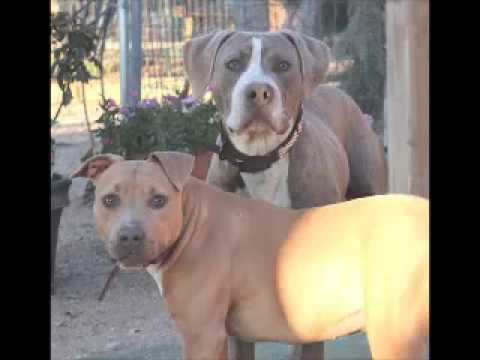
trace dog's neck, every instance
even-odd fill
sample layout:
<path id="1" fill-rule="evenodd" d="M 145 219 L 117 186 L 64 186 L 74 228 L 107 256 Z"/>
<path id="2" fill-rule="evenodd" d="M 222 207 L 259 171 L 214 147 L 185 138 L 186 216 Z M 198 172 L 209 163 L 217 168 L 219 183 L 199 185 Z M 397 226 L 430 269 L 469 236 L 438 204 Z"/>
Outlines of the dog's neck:
<path id="1" fill-rule="evenodd" d="M 196 248 L 203 245 L 200 242 L 207 240 L 205 236 L 199 236 L 199 234 L 210 226 L 209 222 L 222 221 L 221 217 L 225 215 L 220 212 L 216 211 L 215 206 L 210 205 L 216 203 L 207 198 L 215 197 L 215 191 L 202 181 L 195 178 L 191 177 L 182 190 L 182 202 L 183 224 L 179 235 L 174 244 L 175 248 L 165 263 L 161 267 L 162 272 L 166 272 L 176 264 L 182 257 L 187 249 L 194 243 L 193 247 Z"/>
<path id="2" fill-rule="evenodd" d="M 183 189 L 182 200 L 183 225 L 179 236 L 176 240 L 175 248 L 165 263 L 161 266 L 157 264 L 151 265 L 147 270 L 153 277 L 159 286 L 160 292 L 167 299 L 175 299 L 176 289 L 178 285 L 178 274 L 187 271 L 194 273 L 204 260 L 205 254 L 211 254 L 211 248 L 224 253 L 222 261 L 233 261 L 234 254 L 227 249 L 237 249 L 239 241 L 243 241 L 250 232 L 249 227 L 262 228 L 261 224 L 266 218 L 273 222 L 273 218 L 278 220 L 281 224 L 277 226 L 276 232 L 286 233 L 297 217 L 301 216 L 302 211 L 282 208 L 273 205 L 265 201 L 246 198 L 242 196 L 226 192 L 209 185 L 203 181 L 191 177 Z M 223 233 L 225 237 L 211 236 L 216 233 Z M 263 240 L 263 235 L 258 232 L 258 241 Z M 237 229 L 232 233 L 231 228 Z M 282 239 L 282 235 L 277 238 Z"/>
<path id="3" fill-rule="evenodd" d="M 227 234 L 229 225 L 233 221 L 238 221 L 238 215 L 243 216 L 252 216 L 257 211 L 261 213 L 265 211 L 269 212 L 294 211 L 287 209 L 281 209 L 265 201 L 245 198 L 239 195 L 225 192 L 213 187 L 202 181 L 195 178 L 191 177 L 183 189 L 182 198 L 183 224 L 180 235 L 176 241 L 175 248 L 169 258 L 162 266 L 162 272 L 166 272 L 171 268 L 179 261 L 185 260 L 189 262 L 193 262 L 196 256 L 196 250 L 206 246 L 205 242 L 210 241 L 210 237 L 205 234 L 213 228 L 224 227 Z M 226 236 L 225 241 L 231 241 L 230 237 Z M 253 219 L 242 219 L 247 223 Z M 228 207 L 228 211 L 224 210 Z"/>

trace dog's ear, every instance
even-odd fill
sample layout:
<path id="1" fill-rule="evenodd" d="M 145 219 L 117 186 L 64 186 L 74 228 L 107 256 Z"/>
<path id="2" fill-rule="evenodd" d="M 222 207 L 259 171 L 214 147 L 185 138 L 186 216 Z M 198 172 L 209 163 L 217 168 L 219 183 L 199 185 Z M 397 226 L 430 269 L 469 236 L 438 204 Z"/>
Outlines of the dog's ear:
<path id="1" fill-rule="evenodd" d="M 189 178 L 193 170 L 195 157 L 186 153 L 162 151 L 151 152 L 146 161 L 151 161 L 159 164 L 162 168 L 166 176 L 177 191 L 181 191 L 181 190 Z"/>
<path id="2" fill-rule="evenodd" d="M 303 34 L 286 29 L 281 31 L 281 32 L 296 48 L 300 61 L 301 71 L 304 88 L 304 92 L 305 96 L 310 95 L 314 88 L 325 80 L 327 74 L 330 61 L 330 51 L 328 47 L 324 42 Z"/>
<path id="3" fill-rule="evenodd" d="M 205 35 L 194 38 L 186 42 L 183 49 L 183 62 L 186 73 L 192 87 L 192 94 L 194 98 L 199 99 L 204 95 L 214 72 L 214 65 L 217 53 L 222 44 L 235 32 L 233 31 L 225 30 L 211 32 Z"/>
<path id="4" fill-rule="evenodd" d="M 98 179 L 101 174 L 114 163 L 120 161 L 124 161 L 124 158 L 121 156 L 113 154 L 99 154 L 101 155 L 96 155 L 88 159 L 81 164 L 80 167 L 71 174 L 70 178 L 83 177 L 88 178 L 94 181 Z"/>

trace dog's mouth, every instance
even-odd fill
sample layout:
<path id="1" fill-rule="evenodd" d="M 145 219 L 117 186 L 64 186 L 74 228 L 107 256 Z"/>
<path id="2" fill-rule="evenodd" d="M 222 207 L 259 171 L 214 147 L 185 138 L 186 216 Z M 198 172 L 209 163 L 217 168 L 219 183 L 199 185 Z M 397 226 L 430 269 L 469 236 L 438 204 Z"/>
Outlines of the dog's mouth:
<path id="1" fill-rule="evenodd" d="M 154 264 L 156 264 L 162 267 L 166 264 L 171 257 L 178 245 L 179 241 L 177 239 L 173 244 L 168 247 L 157 257 L 153 260 L 146 264 L 145 267 Z"/>
<path id="2" fill-rule="evenodd" d="M 115 257 L 116 256 L 111 256 L 111 261 L 117 264 L 120 268 L 125 269 L 140 269 L 148 267 L 149 265 L 156 264 L 162 266 L 168 262 L 178 245 L 178 240 L 163 251 L 158 256 L 153 259 L 149 259 L 141 260 L 141 255 L 134 251 L 131 251 L 123 255 Z"/>
<path id="3" fill-rule="evenodd" d="M 246 136 L 252 140 L 259 137 L 273 135 L 283 135 L 288 130 L 289 126 L 288 121 L 281 120 L 278 124 L 277 122 L 261 119 L 256 119 L 245 122 L 246 124 L 238 128 L 232 128 L 227 126 L 228 133 L 232 136 Z"/>
<path id="4" fill-rule="evenodd" d="M 122 255 L 123 256 L 116 258 L 111 256 L 111 260 L 117 264 L 121 269 L 130 269 L 128 270 L 136 269 L 140 269 L 144 267 L 144 265 L 142 261 L 138 261 L 138 259 L 139 255 L 133 251 L 131 251 L 126 254 Z"/>

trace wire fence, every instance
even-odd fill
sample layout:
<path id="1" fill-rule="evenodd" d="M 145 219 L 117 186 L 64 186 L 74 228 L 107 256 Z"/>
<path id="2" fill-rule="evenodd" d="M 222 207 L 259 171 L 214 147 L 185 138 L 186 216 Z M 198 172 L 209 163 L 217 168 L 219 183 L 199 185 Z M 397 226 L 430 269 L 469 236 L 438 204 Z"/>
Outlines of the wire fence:
<path id="1" fill-rule="evenodd" d="M 315 9 L 317 1 L 290 1 L 268 0 L 264 1 L 214 0 L 158 1 L 148 0 L 144 2 L 143 33 L 143 57 L 144 61 L 142 79 L 142 93 L 146 97 L 154 97 L 161 92 L 172 93 L 181 89 L 185 80 L 182 57 L 182 48 L 185 41 L 216 29 L 231 29 L 253 31 L 261 31 L 278 30 L 285 27 L 302 31 L 314 35 L 322 32 L 321 26 L 315 27 L 313 16 L 304 16 Z M 335 8 L 341 8 L 345 1 L 338 1 L 331 2 Z M 331 44 L 335 41 L 333 37 L 322 37 Z"/>
<path id="2" fill-rule="evenodd" d="M 218 29 L 232 29 L 252 31 L 264 31 L 288 28 L 299 31 L 323 40 L 331 47 L 333 57 L 331 65 L 330 80 L 346 84 L 353 90 L 349 92 L 365 111 L 373 115 L 376 120 L 383 118 L 384 56 L 384 40 L 382 36 L 383 29 L 381 9 L 385 0 L 130 0 L 141 1 L 143 5 L 142 30 L 142 65 L 141 92 L 143 98 L 158 98 L 181 91 L 185 82 L 185 74 L 183 68 L 182 49 L 185 42 L 193 37 Z M 106 81 L 116 85 L 106 87 L 105 95 L 118 100 L 119 64 L 119 44 L 117 15 L 115 10 L 110 13 L 110 19 L 104 20 L 109 5 L 115 7 L 117 0 L 56 0 L 59 11 L 75 12 L 84 7 L 86 21 L 97 21 L 99 27 L 106 24 L 104 38 L 103 64 Z M 375 86 L 371 86 L 376 70 L 380 75 Z M 344 39 L 344 34 L 349 34 L 355 43 Z M 357 72 L 349 71 L 355 62 L 357 66 Z M 378 16 L 372 18 L 369 14 L 375 15 L 376 9 L 380 9 Z M 359 39 L 354 37 L 364 33 L 365 37 Z M 369 94 L 367 90 L 375 88 L 374 94 Z M 375 60 L 376 53 L 381 55 L 379 61 Z M 371 63 L 370 59 L 377 61 L 380 65 Z"/>

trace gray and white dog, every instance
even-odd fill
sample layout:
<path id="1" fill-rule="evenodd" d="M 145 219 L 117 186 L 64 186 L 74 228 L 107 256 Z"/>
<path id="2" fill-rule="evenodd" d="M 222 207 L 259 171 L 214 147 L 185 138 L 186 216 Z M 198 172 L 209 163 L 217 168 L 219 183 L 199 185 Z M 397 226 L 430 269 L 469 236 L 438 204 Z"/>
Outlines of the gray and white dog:
<path id="1" fill-rule="evenodd" d="M 345 93 L 329 85 L 320 85 L 327 73 L 329 62 L 329 49 L 322 41 L 294 32 L 286 30 L 280 32 L 258 33 L 219 31 L 196 38 L 186 43 L 184 50 L 184 64 L 195 98 L 203 95 L 209 85 L 213 90 L 213 96 L 222 116 L 223 127 L 226 135 L 236 149 L 247 155 L 264 155 L 278 147 L 290 135 L 301 106 L 303 110 L 302 122 L 303 132 L 285 155 L 265 170 L 253 173 L 241 173 L 237 167 L 214 156 L 209 170 L 208 181 L 226 190 L 232 190 L 240 176 L 246 186 L 245 190 L 250 196 L 263 199 L 281 206 L 296 208 L 317 206 L 344 200 L 346 195 L 351 198 L 384 193 L 387 187 L 387 171 L 383 148 L 377 136 L 368 124 L 356 103 Z"/>
<path id="2" fill-rule="evenodd" d="M 387 189 L 387 168 L 382 145 L 353 99 L 333 86 L 321 85 L 327 74 L 330 57 L 328 47 L 321 41 L 289 30 L 261 33 L 223 30 L 210 33 L 187 42 L 184 48 L 184 66 L 192 87 L 193 96 L 199 99 L 209 88 L 222 117 L 222 135 L 218 140 L 220 156 L 214 155 L 208 172 L 207 181 L 227 191 L 241 191 L 247 196 L 268 201 L 281 207 L 300 208 L 313 207 L 339 202 L 346 199 L 385 193 Z M 302 358 L 318 358 L 321 345 L 304 347 Z"/>

